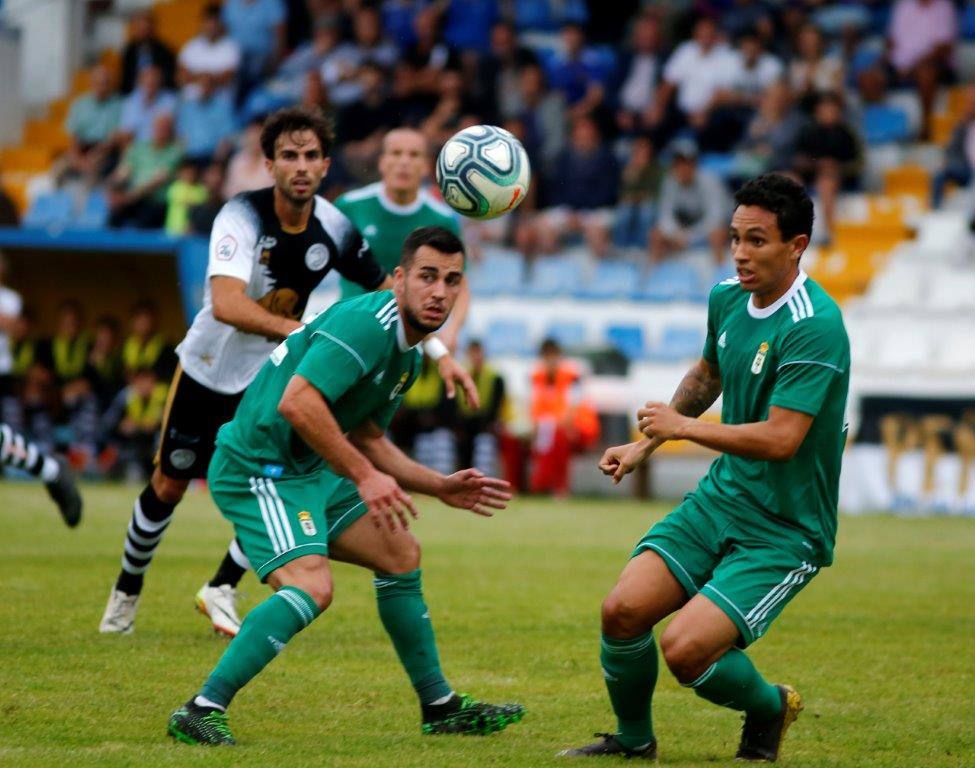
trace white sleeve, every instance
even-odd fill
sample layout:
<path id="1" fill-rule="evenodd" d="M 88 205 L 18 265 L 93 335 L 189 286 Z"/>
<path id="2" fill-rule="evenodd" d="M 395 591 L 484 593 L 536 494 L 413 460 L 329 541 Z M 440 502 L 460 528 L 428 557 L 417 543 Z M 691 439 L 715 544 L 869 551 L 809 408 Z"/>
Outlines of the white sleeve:
<path id="1" fill-rule="evenodd" d="M 689 43 L 684 43 L 677 48 L 668 60 L 665 65 L 663 73 L 663 79 L 667 82 L 673 85 L 680 85 L 685 76 L 686 63 L 690 54 Z"/>
<path id="2" fill-rule="evenodd" d="M 247 205 L 238 200 L 231 200 L 221 210 L 215 219 L 211 233 L 207 277 L 220 276 L 230 276 L 249 283 L 253 270 L 257 238 L 256 215 Z"/>

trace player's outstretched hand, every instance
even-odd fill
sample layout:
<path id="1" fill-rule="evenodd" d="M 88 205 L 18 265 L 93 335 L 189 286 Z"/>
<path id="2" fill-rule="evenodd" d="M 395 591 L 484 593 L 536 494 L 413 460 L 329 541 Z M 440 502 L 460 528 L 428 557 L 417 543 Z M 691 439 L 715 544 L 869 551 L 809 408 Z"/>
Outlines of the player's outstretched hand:
<path id="1" fill-rule="evenodd" d="M 622 479 L 639 465 L 644 462 L 651 452 L 650 446 L 644 441 L 639 441 L 607 448 L 598 464 L 599 469 L 606 475 L 612 477 L 614 484 L 618 484 Z"/>
<path id="2" fill-rule="evenodd" d="M 401 528 L 405 530 L 409 528 L 410 516 L 415 519 L 418 515 L 411 498 L 397 483 L 394 478 L 377 470 L 357 485 L 357 489 L 376 527 L 388 526 L 391 531 L 395 532 Z"/>
<path id="3" fill-rule="evenodd" d="M 510 489 L 510 483 L 502 479 L 486 476 L 477 469 L 471 468 L 459 471 L 445 478 L 444 485 L 437 497 L 444 503 L 455 508 L 466 509 L 483 516 L 492 516 L 495 509 L 505 509 L 513 494 Z"/>
<path id="4" fill-rule="evenodd" d="M 480 407 L 480 400 L 476 385 L 467 370 L 460 365 L 451 355 L 446 355 L 438 360 L 438 371 L 445 385 L 446 394 L 449 399 L 453 399 L 456 394 L 456 388 L 459 384 L 464 394 L 465 402 L 475 410 Z"/>

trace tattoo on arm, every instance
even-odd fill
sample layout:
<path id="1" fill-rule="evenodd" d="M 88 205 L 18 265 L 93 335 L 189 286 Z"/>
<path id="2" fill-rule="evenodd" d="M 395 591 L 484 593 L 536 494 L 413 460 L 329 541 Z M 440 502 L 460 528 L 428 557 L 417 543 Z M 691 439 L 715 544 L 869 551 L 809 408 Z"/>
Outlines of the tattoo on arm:
<path id="1" fill-rule="evenodd" d="M 706 411 L 715 401 L 722 390 L 720 374 L 718 368 L 702 358 L 683 378 L 672 398 L 670 405 L 681 414 L 696 418 Z"/>

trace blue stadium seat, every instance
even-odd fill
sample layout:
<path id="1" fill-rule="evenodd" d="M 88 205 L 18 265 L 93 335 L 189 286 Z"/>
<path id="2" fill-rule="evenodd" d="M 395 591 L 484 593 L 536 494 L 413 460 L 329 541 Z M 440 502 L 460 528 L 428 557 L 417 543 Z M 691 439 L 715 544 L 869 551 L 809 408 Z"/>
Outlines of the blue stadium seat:
<path id="1" fill-rule="evenodd" d="M 734 263 L 727 262 L 715 267 L 709 279 L 711 288 L 724 280 L 737 276 L 737 272 Z"/>
<path id="2" fill-rule="evenodd" d="M 968 40 L 975 40 L 975 4 L 967 3 L 961 12 L 959 23 L 961 38 Z"/>
<path id="3" fill-rule="evenodd" d="M 578 262 L 573 259 L 557 256 L 539 258 L 534 264 L 528 282 L 528 295 L 538 298 L 550 297 L 564 295 L 571 295 L 583 282 L 582 269 Z"/>
<path id="4" fill-rule="evenodd" d="M 74 214 L 74 201 L 70 194 L 61 190 L 57 190 L 40 194 L 35 198 L 23 219 L 22 226 L 26 227 L 53 228 L 65 228 L 71 224 Z"/>
<path id="5" fill-rule="evenodd" d="M 647 354 L 646 340 L 643 328 L 638 325 L 611 325 L 606 328 L 605 338 L 608 343 L 629 359 L 636 360 L 645 358 Z"/>
<path id="6" fill-rule="evenodd" d="M 552 338 L 559 343 L 562 348 L 568 350 L 574 350 L 585 346 L 586 340 L 586 327 L 582 322 L 564 321 L 552 323 L 546 330 L 545 337 Z"/>
<path id="7" fill-rule="evenodd" d="M 506 355 L 523 356 L 530 355 L 533 351 L 531 346 L 528 325 L 522 320 L 496 320 L 490 322 L 482 339 L 489 357 L 493 357 Z"/>
<path id="8" fill-rule="evenodd" d="M 576 288 L 575 294 L 578 298 L 600 300 L 621 299 L 633 297 L 639 281 L 639 268 L 631 262 L 625 261 L 601 261 L 597 265 L 591 277 Z"/>
<path id="9" fill-rule="evenodd" d="M 734 154 L 730 153 L 705 153 L 700 157 L 699 164 L 699 168 L 710 172 L 720 178 L 725 180 L 733 176 L 737 168 L 737 162 Z"/>
<path id="10" fill-rule="evenodd" d="M 704 335 L 701 328 L 694 326 L 668 326 L 664 331 L 661 338 L 648 355 L 649 359 L 660 362 L 676 362 L 700 356 L 703 347 Z"/>
<path id="11" fill-rule="evenodd" d="M 911 134 L 908 115 L 902 109 L 881 105 L 873 105 L 865 108 L 861 121 L 861 131 L 868 144 L 878 144 L 907 141 Z"/>
<path id="12" fill-rule="evenodd" d="M 692 264 L 676 259 L 664 262 L 655 268 L 645 279 L 638 292 L 639 298 L 650 301 L 660 302 L 681 301 L 704 301 L 707 297 L 707 292 L 699 272 Z"/>
<path id="13" fill-rule="evenodd" d="M 472 269 L 469 277 L 472 291 L 475 295 L 489 296 L 520 293 L 523 289 L 525 278 L 525 267 L 523 258 L 519 254 L 513 253 L 496 252 L 485 254 L 483 260 Z"/>
<path id="14" fill-rule="evenodd" d="M 74 223 L 75 227 L 81 229 L 104 229 L 107 225 L 109 214 L 109 209 L 107 200 L 104 194 L 98 190 L 93 190 L 89 194 L 84 203 L 81 211 Z"/>
<path id="15" fill-rule="evenodd" d="M 571 22 L 584 23 L 588 20 L 588 12 L 584 0 L 567 0 L 559 3 L 557 9 L 550 0 L 520 0 L 514 4 L 514 21 L 518 29 L 545 32 L 551 32 L 558 31 L 563 24 Z"/>

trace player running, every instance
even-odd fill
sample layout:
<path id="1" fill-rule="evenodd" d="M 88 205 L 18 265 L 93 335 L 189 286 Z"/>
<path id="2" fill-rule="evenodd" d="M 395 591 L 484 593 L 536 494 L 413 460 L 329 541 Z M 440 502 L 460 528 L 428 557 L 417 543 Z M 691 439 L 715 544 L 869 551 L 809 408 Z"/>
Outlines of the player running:
<path id="1" fill-rule="evenodd" d="M 67 461 L 61 457 L 48 455 L 23 435 L 15 431 L 7 423 L 0 423 L 0 465 L 25 472 L 43 483 L 48 494 L 57 506 L 66 525 L 72 528 L 77 526 L 81 520 L 83 504 Z"/>
<path id="2" fill-rule="evenodd" d="M 469 468 L 446 477 L 411 460 L 386 438 L 384 432 L 421 367 L 417 345 L 444 323 L 463 287 L 463 246 L 457 237 L 440 227 L 418 229 L 406 238 L 392 289 L 341 302 L 289 336 L 273 353 L 245 394 L 234 420 L 220 429 L 207 480 L 216 505 L 231 523 L 258 576 L 276 592 L 248 613 L 238 633 L 199 692 L 170 717 L 168 732 L 180 741 L 197 744 L 235 744 L 224 714 L 233 697 L 330 604 L 333 590 L 329 558 L 354 563 L 375 571 L 380 616 L 420 699 L 423 733 L 491 733 L 521 719 L 521 705 L 494 706 L 454 693 L 442 674 L 431 623 L 421 590 L 419 544 L 407 528 L 416 511 L 404 489 L 435 496 L 448 505 L 485 515 L 504 508 L 511 495 L 507 483 Z"/>
<path id="3" fill-rule="evenodd" d="M 355 226 L 382 269 L 391 274 L 399 262 L 404 240 L 415 228 L 440 225 L 458 236 L 460 232 L 457 214 L 423 188 L 423 183 L 431 171 L 427 140 L 421 132 L 410 128 L 398 128 L 388 132 L 384 138 L 378 164 L 381 181 L 346 193 L 335 200 L 335 205 Z M 242 557 L 239 543 L 234 541 L 212 579 L 197 594 L 197 604 L 203 614 L 209 616 L 215 630 L 232 637 L 239 629 L 240 623 L 233 605 L 237 587 L 247 569 L 246 559 Z M 431 341 L 441 340 L 452 352 L 455 348 L 458 333 L 464 322 L 469 304 L 469 286 L 465 280 L 448 322 Z M 369 289 L 360 283 L 342 276 L 340 283 L 342 299 L 360 295 Z M 441 370 L 449 398 L 455 395 L 450 373 Z M 446 351 L 428 343 L 425 352 L 434 359 Z"/>
<path id="4" fill-rule="evenodd" d="M 746 713 L 737 758 L 775 761 L 787 729 L 802 709 L 801 697 L 791 686 L 766 683 L 743 650 L 763 635 L 784 607 L 832 559 L 837 523 L 837 497 L 841 458 L 846 436 L 844 418 L 849 380 L 850 348 L 838 305 L 798 267 L 811 233 L 814 206 L 802 187 L 783 176 L 765 174 L 739 189 L 730 230 L 738 276 L 713 288 L 709 300 L 707 334 L 702 358 L 686 375 L 669 405 L 650 401 L 637 413 L 644 440 L 606 450 L 598 466 L 617 483 L 667 440 L 686 439 L 721 452 L 695 491 L 645 535 L 602 607 L 601 662 L 618 729 L 592 744 L 560 753 L 571 756 L 618 755 L 653 759 L 658 751 L 650 714 L 658 666 L 653 626 L 676 611 L 660 640 L 664 660 L 679 682 L 710 702 Z M 723 394 L 721 425 L 696 420 Z"/>
<path id="5" fill-rule="evenodd" d="M 270 117 L 262 130 L 261 143 L 275 186 L 236 196 L 220 210 L 212 230 L 203 306 L 177 350 L 180 363 L 172 382 L 161 432 L 157 466 L 150 481 L 135 502 L 126 537 L 121 570 L 112 590 L 99 628 L 102 633 L 131 633 L 146 570 L 191 479 L 205 477 L 218 428 L 231 419 L 244 391 L 277 343 L 298 327 L 310 293 L 332 268 L 369 290 L 389 287 L 391 281 L 347 218 L 330 203 L 315 194 L 328 169 L 333 136 L 323 117 L 298 108 L 283 110 Z M 213 589 L 205 585 L 196 598 L 217 625 L 238 628 L 232 589 Z M 440 362 L 440 372 L 465 383 L 470 378 L 449 356 Z M 245 567 L 247 559 L 234 552 Z"/>

